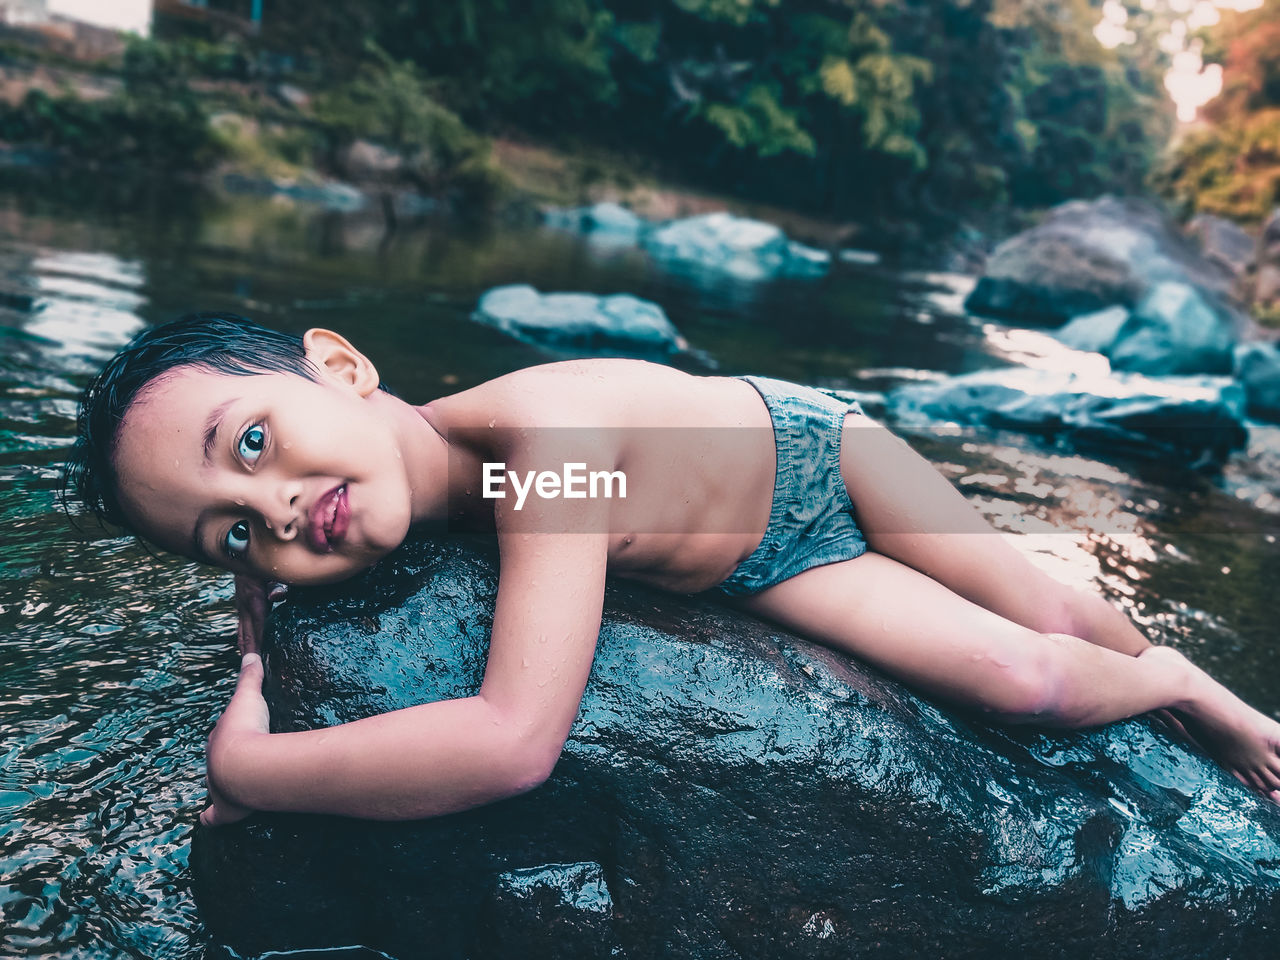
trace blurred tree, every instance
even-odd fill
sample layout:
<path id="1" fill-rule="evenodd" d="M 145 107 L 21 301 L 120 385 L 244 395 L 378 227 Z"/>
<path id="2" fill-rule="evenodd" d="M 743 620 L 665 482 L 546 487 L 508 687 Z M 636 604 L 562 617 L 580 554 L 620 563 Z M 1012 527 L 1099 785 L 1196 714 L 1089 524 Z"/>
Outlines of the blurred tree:
<path id="1" fill-rule="evenodd" d="M 366 41 L 372 40 L 397 64 L 416 63 L 427 104 L 454 112 L 468 127 L 490 133 L 521 132 L 573 146 L 587 141 L 656 161 L 667 170 L 734 192 L 838 215 L 934 213 L 947 216 L 1014 203 L 1034 206 L 1102 190 L 1140 190 L 1156 145 L 1164 142 L 1170 113 L 1154 61 L 1136 48 L 1108 52 L 1091 35 L 1098 11 L 1090 0 L 549 0 L 532 5 L 509 0 L 460 0 L 456 3 L 271 0 L 260 43 L 306 54 L 327 67 L 319 82 L 331 88 L 330 107 L 355 98 L 380 117 L 384 112 L 372 94 L 370 69 L 383 70 L 384 94 L 395 104 L 400 74 L 372 61 Z"/>
<path id="2" fill-rule="evenodd" d="M 1226 14 L 1217 26 L 1205 31 L 1205 60 L 1223 64 L 1224 86 L 1222 94 L 1203 109 L 1206 125 L 1185 135 L 1177 145 L 1158 182 L 1188 212 L 1202 210 L 1246 221 L 1261 219 L 1280 203 L 1280 4 L 1272 2 L 1253 12 Z"/>

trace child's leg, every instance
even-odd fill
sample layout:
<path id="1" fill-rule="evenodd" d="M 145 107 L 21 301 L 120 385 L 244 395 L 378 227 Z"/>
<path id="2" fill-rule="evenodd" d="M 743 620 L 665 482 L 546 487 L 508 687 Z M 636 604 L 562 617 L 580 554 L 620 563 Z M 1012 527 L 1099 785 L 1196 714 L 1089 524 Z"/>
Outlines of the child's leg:
<path id="1" fill-rule="evenodd" d="M 856 559 L 817 567 L 741 601 L 743 607 L 823 643 L 851 652 L 919 688 L 955 702 L 975 706 L 1008 721 L 1071 727 L 1101 724 L 1166 706 L 1182 709 L 1202 726 L 1216 757 L 1244 783 L 1280 798 L 1280 725 L 1248 707 L 1170 648 L 1154 647 L 1137 658 L 1063 634 L 1040 633 L 998 615 L 958 595 L 931 578 L 888 557 L 869 552 Z"/>
<path id="2" fill-rule="evenodd" d="M 1134 656 L 1151 646 L 1128 618 L 1099 594 L 1081 591 L 1056 581 L 1021 554 L 928 462 L 903 441 L 868 417 L 852 414 L 846 417 L 841 450 L 842 474 L 855 508 L 856 519 L 872 550 L 897 560 L 935 579 L 955 593 L 999 615 L 1038 632 L 1069 634 Z"/>

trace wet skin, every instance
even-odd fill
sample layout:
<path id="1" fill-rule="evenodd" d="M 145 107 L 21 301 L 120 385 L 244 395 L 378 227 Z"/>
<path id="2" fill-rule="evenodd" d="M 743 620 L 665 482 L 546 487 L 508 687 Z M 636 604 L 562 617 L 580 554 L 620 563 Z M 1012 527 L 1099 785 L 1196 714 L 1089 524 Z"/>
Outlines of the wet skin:
<path id="1" fill-rule="evenodd" d="M 293 584 L 326 583 L 350 577 L 402 543 L 411 525 L 444 521 L 493 530 L 501 518 L 532 533 L 582 528 L 582 501 L 509 509 L 514 504 L 481 497 L 483 462 L 501 462 L 520 470 L 554 469 L 569 461 L 587 462 L 591 469 L 626 470 L 629 496 L 600 504 L 587 526 L 606 539 L 610 571 L 670 589 L 695 592 L 717 584 L 758 545 L 768 518 L 774 475 L 772 435 L 767 412 L 752 387 L 736 379 L 695 377 L 651 364 L 628 361 L 575 361 L 524 370 L 417 409 L 354 379 L 361 361 L 343 355 L 322 370 L 320 383 L 285 373 L 241 377 L 184 367 L 148 385 L 131 406 L 121 430 L 116 461 L 125 508 L 143 535 L 166 549 L 243 574 Z M 690 408 L 700 411 L 698 431 L 681 429 Z M 643 406 L 629 401 L 639 391 L 653 399 Z M 671 496 L 674 477 L 680 477 L 683 496 Z M 590 426 L 582 424 L 581 410 L 591 410 Z"/>
<path id="2" fill-rule="evenodd" d="M 313 329 L 304 340 L 317 380 L 286 373 L 237 377 L 184 367 L 148 385 L 126 413 L 115 460 L 125 507 L 143 535 L 170 549 L 259 580 L 325 584 L 354 574 L 399 545 L 413 523 L 459 522 L 496 531 L 502 560 L 485 682 L 474 697 L 426 704 L 322 731 L 271 736 L 260 691 L 261 661 L 247 657 L 236 694 L 209 741 L 210 825 L 235 820 L 255 809 L 295 810 L 403 820 L 458 811 L 532 788 L 549 776 L 577 713 L 599 632 L 605 570 L 678 591 L 702 591 L 722 581 L 761 541 L 771 506 L 776 456 L 768 413 L 756 391 L 743 381 L 686 374 L 633 360 L 576 361 L 529 368 L 417 409 L 377 389 L 377 371 L 339 335 Z M 840 469 L 872 548 L 863 557 L 812 569 L 755 595 L 743 605 L 948 699 L 981 708 L 1009 721 L 1085 727 L 1167 706 L 1186 718 L 1195 735 L 1243 782 L 1280 799 L 1280 726 L 1246 705 L 1170 649 L 1152 651 L 1127 618 L 1095 595 L 1069 591 L 1019 557 L 927 462 L 866 417 L 846 417 Z M 483 464 L 497 460 L 521 474 L 573 462 L 628 474 L 626 500 L 531 498 L 524 511 L 479 496 Z M 929 531 L 961 529 L 975 535 L 958 539 Z"/>

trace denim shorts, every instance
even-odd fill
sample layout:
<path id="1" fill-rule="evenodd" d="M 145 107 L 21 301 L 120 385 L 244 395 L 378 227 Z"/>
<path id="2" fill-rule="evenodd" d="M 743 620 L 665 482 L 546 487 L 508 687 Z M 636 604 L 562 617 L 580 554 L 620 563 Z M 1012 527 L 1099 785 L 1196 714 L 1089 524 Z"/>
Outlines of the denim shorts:
<path id="1" fill-rule="evenodd" d="M 840 401 L 811 388 L 769 378 L 741 377 L 760 393 L 771 415 L 776 449 L 776 477 L 770 518 L 761 543 L 716 589 L 731 596 L 751 595 L 814 567 L 859 557 L 867 550 L 867 541 L 854 520 L 853 506 L 840 471 L 840 450 L 843 422 L 847 412 L 864 413 L 858 404 Z"/>

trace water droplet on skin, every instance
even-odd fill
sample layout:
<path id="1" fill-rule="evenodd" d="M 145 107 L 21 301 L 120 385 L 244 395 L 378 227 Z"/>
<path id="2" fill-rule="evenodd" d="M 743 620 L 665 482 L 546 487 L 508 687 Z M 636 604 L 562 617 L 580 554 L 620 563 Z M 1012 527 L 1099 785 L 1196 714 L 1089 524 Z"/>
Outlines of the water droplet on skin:
<path id="1" fill-rule="evenodd" d="M 529 663 L 528 657 L 522 659 L 522 667 L 528 668 Z"/>
<path id="2" fill-rule="evenodd" d="M 244 506 L 245 504 L 245 500 L 237 498 L 236 503 L 239 506 Z"/>
<path id="3" fill-rule="evenodd" d="M 282 448 L 286 450 L 291 449 L 293 444 L 290 440 L 282 443 Z"/>
<path id="4" fill-rule="evenodd" d="M 496 423 L 496 419 L 490 419 L 488 422 L 488 428 L 493 429 Z"/>

